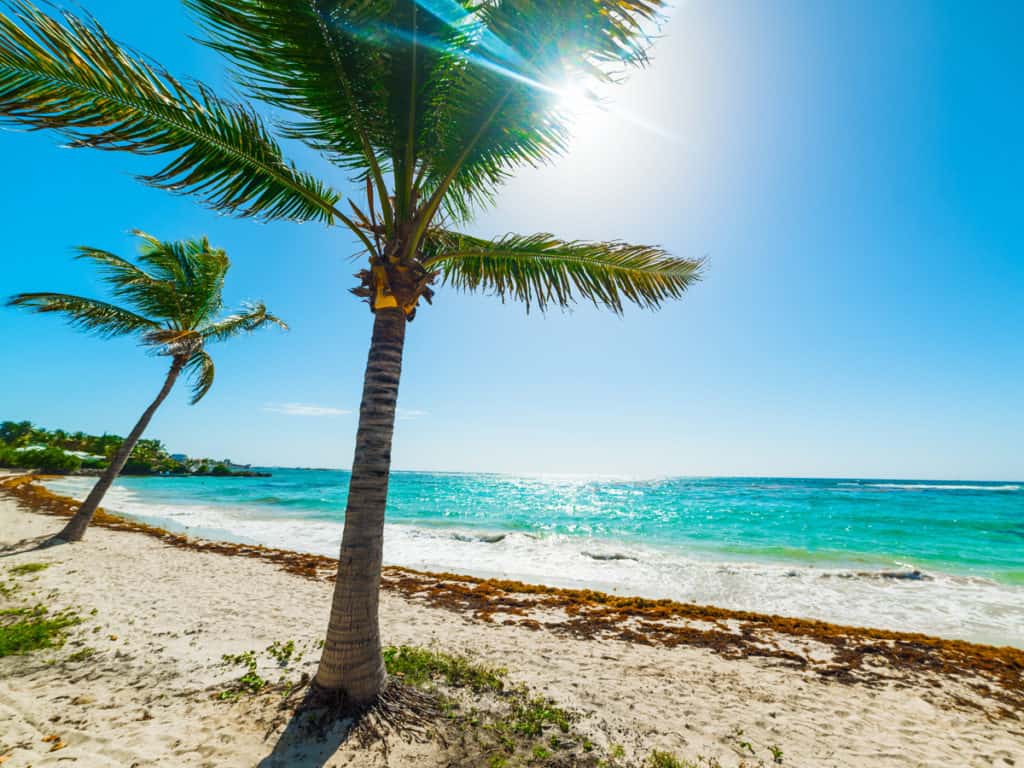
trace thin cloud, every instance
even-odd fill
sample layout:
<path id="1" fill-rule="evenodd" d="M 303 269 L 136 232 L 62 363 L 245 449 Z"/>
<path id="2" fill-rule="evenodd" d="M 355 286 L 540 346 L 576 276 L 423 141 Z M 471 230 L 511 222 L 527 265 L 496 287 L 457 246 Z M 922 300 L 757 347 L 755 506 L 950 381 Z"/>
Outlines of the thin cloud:
<path id="1" fill-rule="evenodd" d="M 350 414 L 351 410 L 341 409 L 333 407 L 302 403 L 269 403 L 263 406 L 263 411 L 293 416 L 337 416 Z"/>

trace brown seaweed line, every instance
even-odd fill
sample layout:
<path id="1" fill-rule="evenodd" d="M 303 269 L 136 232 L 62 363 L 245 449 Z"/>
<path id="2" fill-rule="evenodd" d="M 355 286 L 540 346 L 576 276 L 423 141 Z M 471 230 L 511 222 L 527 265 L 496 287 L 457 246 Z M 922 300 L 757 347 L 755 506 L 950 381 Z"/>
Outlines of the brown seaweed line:
<path id="1" fill-rule="evenodd" d="M 764 614 L 658 599 L 618 596 L 591 590 L 562 588 L 449 573 L 431 573 L 387 565 L 381 587 L 408 598 L 417 598 L 430 605 L 490 622 L 500 616 L 502 624 L 547 630 L 583 639 L 610 638 L 643 645 L 686 646 L 706 649 L 727 658 L 765 657 L 792 668 L 810 670 L 823 678 L 846 684 L 903 685 L 896 672 L 915 677 L 926 673 L 965 681 L 980 698 L 994 705 L 990 710 L 979 701 L 950 693 L 949 698 L 960 706 L 974 706 L 999 719 L 1024 720 L 1024 650 L 1008 646 L 998 647 L 907 632 L 839 625 L 821 621 Z M 270 562 L 287 572 L 317 581 L 333 581 L 336 570 L 335 558 L 268 547 L 198 539 L 98 510 L 92 524 L 115 530 L 143 533 L 174 547 L 231 556 L 247 556 Z M 0 481 L 1 490 L 33 511 L 68 517 L 77 509 L 78 501 L 52 492 L 36 483 L 45 476 L 23 475 Z M 782 638 L 817 642 L 831 649 L 829 661 L 816 660 L 781 646 Z M 537 616 L 562 611 L 564 618 L 541 622 Z M 683 622 L 698 622 L 705 627 L 691 626 Z"/>

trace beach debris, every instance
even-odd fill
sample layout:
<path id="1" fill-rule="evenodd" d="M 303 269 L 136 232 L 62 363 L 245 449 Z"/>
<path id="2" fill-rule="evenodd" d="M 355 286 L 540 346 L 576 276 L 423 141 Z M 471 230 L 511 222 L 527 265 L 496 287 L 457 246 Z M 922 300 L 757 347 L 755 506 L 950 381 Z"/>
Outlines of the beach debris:
<path id="1" fill-rule="evenodd" d="M 621 561 L 625 560 L 639 562 L 638 558 L 629 555 L 618 553 L 599 553 L 587 551 L 582 551 L 583 555 L 592 559 L 600 561 Z"/>
<path id="2" fill-rule="evenodd" d="M 507 534 L 502 533 L 496 534 L 487 534 L 471 535 L 456 533 L 452 533 L 451 538 L 458 541 L 469 542 L 492 543 L 498 543 L 504 540 Z"/>
<path id="3" fill-rule="evenodd" d="M 914 570 L 908 571 L 902 570 L 900 571 L 883 571 L 872 574 L 877 577 L 885 579 L 917 581 L 928 580 L 932 580 L 934 578 L 918 570 Z"/>
<path id="4" fill-rule="evenodd" d="M 876 579 L 882 579 L 898 581 L 933 581 L 933 577 L 919 570 L 915 569 L 913 570 L 893 570 L 871 571 L 842 572 L 837 574 L 827 573 L 821 574 L 821 578 L 830 578 L 853 579 L 857 578 Z"/>
<path id="5" fill-rule="evenodd" d="M 64 742 L 58 734 L 50 734 L 42 738 L 42 742 L 51 744 L 49 751 L 54 752 L 64 748 L 68 745 Z"/>

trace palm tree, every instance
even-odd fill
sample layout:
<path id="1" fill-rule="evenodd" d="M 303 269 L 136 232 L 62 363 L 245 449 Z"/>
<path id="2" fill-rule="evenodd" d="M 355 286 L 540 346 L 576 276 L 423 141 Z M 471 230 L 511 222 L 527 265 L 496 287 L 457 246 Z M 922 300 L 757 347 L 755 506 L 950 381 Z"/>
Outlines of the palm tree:
<path id="1" fill-rule="evenodd" d="M 60 293 L 21 293 L 9 298 L 8 306 L 22 307 L 38 313 L 62 314 L 72 326 L 103 337 L 136 336 L 149 350 L 172 359 L 161 389 L 128 435 L 116 449 L 106 470 L 59 536 L 66 541 L 80 541 L 104 495 L 120 473 L 157 409 L 165 400 L 181 373 L 193 379 L 192 404 L 199 402 L 213 385 L 215 366 L 206 346 L 272 324 L 288 327 L 259 303 L 247 304 L 237 313 L 222 317 L 222 287 L 230 263 L 224 250 L 212 248 L 206 238 L 166 243 L 142 232 L 135 233 L 141 240 L 138 265 L 103 250 L 79 246 L 78 256 L 99 265 L 114 297 L 124 305 Z"/>
<path id="2" fill-rule="evenodd" d="M 219 98 L 205 85 L 187 86 L 157 64 L 119 45 L 93 20 L 48 17 L 25 0 L 8 0 L 10 15 L 0 17 L 0 120 L 36 129 L 51 128 L 70 138 L 71 146 L 171 156 L 165 167 L 140 179 L 153 186 L 195 195 L 214 210 L 267 220 L 288 219 L 344 226 L 357 240 L 365 265 L 352 292 L 369 302 L 373 322 L 333 604 L 316 682 L 355 711 L 375 703 L 385 680 L 378 625 L 378 593 L 394 419 L 407 327 L 421 298 L 430 302 L 437 277 L 459 289 L 484 291 L 543 309 L 583 299 L 620 313 L 627 301 L 650 309 L 679 296 L 699 277 L 700 261 L 672 257 L 657 247 L 560 239 L 547 234 L 486 239 L 456 232 L 519 166 L 544 164 L 565 149 L 570 128 L 559 98 L 569 83 L 610 83 L 631 67 L 641 65 L 664 0 L 184 0 L 206 29 L 206 44 L 226 56 L 244 93 L 287 116 L 279 135 L 302 142 L 350 175 L 358 198 L 348 198 L 284 159 L 282 149 L 251 106 Z"/>

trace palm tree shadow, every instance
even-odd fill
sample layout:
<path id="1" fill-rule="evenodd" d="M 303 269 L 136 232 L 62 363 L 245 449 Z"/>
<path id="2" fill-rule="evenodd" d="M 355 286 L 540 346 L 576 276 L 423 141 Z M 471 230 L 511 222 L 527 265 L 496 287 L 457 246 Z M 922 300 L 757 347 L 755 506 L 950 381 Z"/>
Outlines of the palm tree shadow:
<path id="1" fill-rule="evenodd" d="M 320 723 L 315 711 L 301 704 L 293 713 L 285 729 L 280 735 L 271 753 L 265 757 L 257 764 L 257 768 L 322 768 L 333 758 L 337 751 L 348 739 L 352 730 L 353 720 L 332 718 L 326 725 Z"/>
<path id="2" fill-rule="evenodd" d="M 44 535 L 25 539 L 11 543 L 4 543 L 0 544 L 0 558 L 4 558 L 33 551 L 41 550 L 65 544 L 67 544 L 67 541 L 53 534 Z"/>

